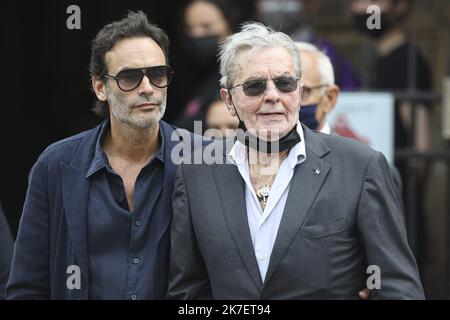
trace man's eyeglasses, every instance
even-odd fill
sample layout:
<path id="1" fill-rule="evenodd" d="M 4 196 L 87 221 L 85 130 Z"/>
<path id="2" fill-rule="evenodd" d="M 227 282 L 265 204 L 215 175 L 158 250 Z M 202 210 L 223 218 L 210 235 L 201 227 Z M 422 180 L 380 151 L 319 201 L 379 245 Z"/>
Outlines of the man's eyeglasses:
<path id="1" fill-rule="evenodd" d="M 328 86 L 328 84 L 322 84 L 318 85 L 309 87 L 305 85 L 303 86 L 303 90 L 301 96 L 301 100 L 303 101 L 307 101 L 311 95 L 313 90 L 315 90 L 324 87 Z"/>
<path id="2" fill-rule="evenodd" d="M 240 86 L 242 86 L 245 95 L 251 97 L 259 96 L 265 92 L 267 88 L 267 80 L 257 80 L 250 80 L 242 84 L 236 85 L 228 89 L 230 90 Z M 299 78 L 288 76 L 283 76 L 276 78 L 272 79 L 276 87 L 279 91 L 284 93 L 288 93 L 292 92 L 296 90 Z"/>
<path id="3" fill-rule="evenodd" d="M 123 91 L 128 92 L 133 90 L 137 88 L 141 83 L 145 75 L 149 80 L 152 85 L 158 88 L 163 88 L 168 86 L 171 80 L 174 73 L 170 66 L 164 65 L 159 66 L 141 68 L 127 69 L 120 71 L 116 76 L 106 75 L 105 74 L 105 78 L 110 78 L 116 80 L 118 87 Z"/>

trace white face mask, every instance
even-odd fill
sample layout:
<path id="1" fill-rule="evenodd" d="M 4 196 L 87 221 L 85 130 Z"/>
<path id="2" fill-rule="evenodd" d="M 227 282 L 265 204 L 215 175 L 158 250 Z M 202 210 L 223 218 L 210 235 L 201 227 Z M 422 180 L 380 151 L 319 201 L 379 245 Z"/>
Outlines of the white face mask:
<path id="1" fill-rule="evenodd" d="M 262 22 L 273 29 L 282 31 L 286 33 L 290 33 L 292 32 L 301 25 L 301 16 L 303 9 L 303 2 L 299 0 L 260 0 L 260 17 Z"/>

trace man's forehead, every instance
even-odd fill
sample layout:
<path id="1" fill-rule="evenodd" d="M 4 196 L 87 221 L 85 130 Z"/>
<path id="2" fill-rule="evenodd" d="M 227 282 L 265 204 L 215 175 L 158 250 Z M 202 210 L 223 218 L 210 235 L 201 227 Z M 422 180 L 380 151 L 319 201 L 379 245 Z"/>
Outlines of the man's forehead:
<path id="1" fill-rule="evenodd" d="M 105 54 L 105 60 L 107 65 L 112 68 L 116 68 L 120 69 L 126 67 L 141 67 L 155 65 L 161 65 L 165 64 L 165 57 L 163 51 L 153 39 L 148 37 L 144 38 L 130 38 L 119 40 L 110 51 Z"/>
<path id="2" fill-rule="evenodd" d="M 302 78 L 303 82 L 307 85 L 315 85 L 321 81 L 320 74 L 319 63 L 319 59 L 318 55 L 312 52 L 307 51 L 303 50 L 300 50 L 302 69 Z"/>
<path id="3" fill-rule="evenodd" d="M 271 72 L 279 74 L 288 73 L 295 73 L 295 68 L 293 60 L 290 54 L 283 48 L 264 48 L 257 50 L 247 50 L 239 53 L 236 58 L 236 73 L 238 77 L 255 77 L 268 74 L 266 72 Z"/>

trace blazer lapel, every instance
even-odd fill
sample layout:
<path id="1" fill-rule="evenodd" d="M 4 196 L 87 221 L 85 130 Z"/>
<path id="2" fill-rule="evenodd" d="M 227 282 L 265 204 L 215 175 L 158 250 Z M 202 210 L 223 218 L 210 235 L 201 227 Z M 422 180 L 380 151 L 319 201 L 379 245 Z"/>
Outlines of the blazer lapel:
<path id="1" fill-rule="evenodd" d="M 292 178 L 289 192 L 284 210 L 282 219 L 280 224 L 270 260 L 268 269 L 264 283 L 267 284 L 279 264 L 285 255 L 302 225 L 314 200 L 327 176 L 331 167 L 320 158 L 327 153 L 329 150 L 324 141 L 319 137 L 308 129 L 304 129 L 305 134 L 306 152 L 306 161 L 296 166 L 294 174 Z"/>
<path id="2" fill-rule="evenodd" d="M 159 242 L 168 230 L 172 219 L 172 209 L 171 205 L 174 181 L 177 168 L 177 166 L 174 162 L 172 153 L 174 149 L 179 143 L 183 144 L 188 152 L 188 154 L 208 143 L 210 141 L 204 140 L 202 136 L 195 135 L 185 130 L 187 141 L 183 141 L 183 136 L 179 131 L 175 131 L 175 129 L 180 130 L 171 126 L 164 121 L 160 121 L 160 129 L 164 138 L 164 178 L 161 202 L 163 204 L 161 207 L 164 212 L 158 216 L 158 233 L 157 238 Z M 185 156 L 182 148 L 180 156 Z"/>
<path id="3" fill-rule="evenodd" d="M 64 208 L 69 232 L 69 236 L 75 257 L 75 261 L 80 267 L 82 279 L 82 290 L 70 290 L 75 295 L 81 295 L 73 298 L 88 299 L 89 274 L 88 261 L 87 255 L 88 251 L 87 242 L 87 209 L 89 186 L 88 180 L 85 177 L 85 173 L 77 170 L 62 163 L 60 167 L 62 175 L 62 187 Z"/>
<path id="4" fill-rule="evenodd" d="M 249 228 L 245 200 L 245 184 L 236 166 L 231 164 L 215 165 L 214 172 L 219 195 L 227 195 L 227 198 L 220 197 L 220 202 L 233 239 L 246 268 L 257 288 L 261 292 L 262 286 L 262 282 L 254 251 Z"/>
<path id="5" fill-rule="evenodd" d="M 81 142 L 77 152 L 74 156 L 70 164 L 61 162 L 60 167 L 62 183 L 62 194 L 64 210 L 67 223 L 70 242 L 67 246 L 72 246 L 74 257 L 67 260 L 76 264 L 80 267 L 81 273 L 81 290 L 70 290 L 70 295 L 71 299 L 88 299 L 89 295 L 89 279 L 87 230 L 88 198 L 90 187 L 89 181 L 86 177 L 86 173 L 93 158 L 96 143 L 102 129 L 109 124 L 108 119 L 101 124 L 88 132 Z"/>
<path id="6" fill-rule="evenodd" d="M 160 129 L 164 138 L 164 178 L 162 191 L 161 196 L 161 201 L 162 205 L 160 207 L 163 212 L 158 215 L 158 221 L 157 238 L 159 242 L 166 232 L 171 222 L 172 218 L 171 200 L 173 188 L 174 181 L 174 177 L 176 172 L 176 166 L 173 162 L 171 158 L 171 153 L 173 149 L 178 142 L 171 139 L 173 130 L 169 125 L 162 121 L 160 123 Z"/>

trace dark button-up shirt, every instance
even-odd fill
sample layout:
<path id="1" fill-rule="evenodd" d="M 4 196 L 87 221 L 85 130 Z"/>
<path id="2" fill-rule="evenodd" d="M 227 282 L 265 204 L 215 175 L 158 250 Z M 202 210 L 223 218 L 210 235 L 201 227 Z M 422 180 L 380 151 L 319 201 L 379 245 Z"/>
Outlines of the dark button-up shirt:
<path id="1" fill-rule="evenodd" d="M 164 164 L 164 139 L 160 129 L 159 137 L 160 147 L 155 156 L 140 172 L 135 183 L 134 196 L 134 211 L 130 212 L 128 206 L 124 185 L 122 179 L 111 167 L 101 145 L 104 138 L 109 128 L 109 122 L 105 122 L 96 144 L 95 154 L 89 170 L 87 176 L 91 183 L 88 206 L 88 246 L 90 283 L 89 290 L 91 299 L 151 299 L 154 294 L 154 283 L 153 274 L 149 271 L 154 270 L 156 255 L 155 245 L 151 240 L 151 235 L 157 223 L 154 213 L 159 206 L 163 182 Z"/>

